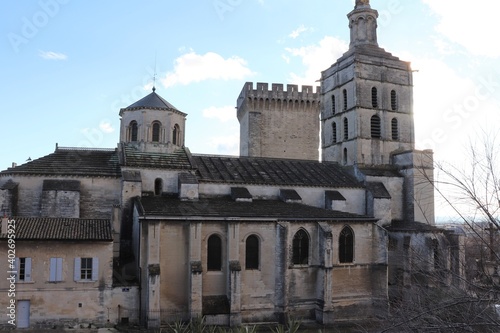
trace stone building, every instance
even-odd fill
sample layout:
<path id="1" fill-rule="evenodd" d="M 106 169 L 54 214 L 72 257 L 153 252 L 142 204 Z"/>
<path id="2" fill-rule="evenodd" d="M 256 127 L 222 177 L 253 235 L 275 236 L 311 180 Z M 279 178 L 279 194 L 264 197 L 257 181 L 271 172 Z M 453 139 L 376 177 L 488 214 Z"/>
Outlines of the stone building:
<path id="1" fill-rule="evenodd" d="M 59 323 L 102 325 L 135 321 L 152 328 L 171 321 L 205 316 L 208 323 L 232 326 L 250 322 L 278 322 L 290 317 L 326 324 L 361 321 L 389 316 L 391 301 L 405 301 L 405 292 L 415 283 L 434 283 L 424 278 L 437 270 L 443 275 L 443 286 L 458 282 L 446 274 L 460 274 L 459 257 L 460 237 L 434 226 L 433 168 L 432 151 L 415 151 L 414 142 L 411 66 L 377 46 L 377 13 L 367 1 L 357 1 L 354 10 L 348 14 L 351 39 L 349 50 L 321 75 L 321 88 L 274 85 L 245 83 L 237 102 L 237 116 L 240 122 L 240 157 L 193 154 L 184 144 L 186 115 L 154 92 L 120 111 L 121 121 L 118 149 L 84 149 L 56 147 L 54 154 L 0 172 L 0 202 L 5 216 L 12 216 L 24 229 L 20 231 L 16 262 L 23 262 L 25 280 L 28 262 L 32 270 L 31 280 L 19 284 L 18 306 L 26 309 L 32 326 Z M 54 267 L 61 267 L 62 281 L 52 281 Z M 6 249 L 8 236 L 2 228 L 0 246 Z M 9 287 L 2 279 L 0 293 Z M 0 306 L 7 306 L 6 300 L 0 299 Z M 89 277 L 82 284 L 81 276 Z"/>

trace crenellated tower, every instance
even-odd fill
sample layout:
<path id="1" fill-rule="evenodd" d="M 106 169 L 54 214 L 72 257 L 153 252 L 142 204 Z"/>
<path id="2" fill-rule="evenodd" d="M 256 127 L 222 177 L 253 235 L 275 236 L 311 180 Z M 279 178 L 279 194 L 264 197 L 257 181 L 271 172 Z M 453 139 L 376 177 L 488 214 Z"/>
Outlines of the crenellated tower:
<path id="1" fill-rule="evenodd" d="M 252 82 L 247 82 L 244 86 L 237 101 L 237 116 L 240 123 L 240 155 L 243 156 L 319 160 L 319 134 L 320 91 L 317 86 L 315 90 L 312 86 L 302 86 L 300 90 L 298 85 L 287 84 L 285 91 L 282 84 L 273 84 L 270 91 L 267 83 L 258 83 L 255 90 Z"/>
<path id="2" fill-rule="evenodd" d="M 345 165 L 361 164 L 366 165 L 382 165 L 391 163 L 391 154 L 398 151 L 412 150 L 414 146 L 413 91 L 412 70 L 409 63 L 401 60 L 379 47 L 377 40 L 377 22 L 378 12 L 371 8 L 368 0 L 357 0 L 355 8 L 348 15 L 351 40 L 349 50 L 328 69 L 322 73 L 322 106 L 321 115 L 322 137 L 322 159 L 328 161 L 337 161 Z"/>

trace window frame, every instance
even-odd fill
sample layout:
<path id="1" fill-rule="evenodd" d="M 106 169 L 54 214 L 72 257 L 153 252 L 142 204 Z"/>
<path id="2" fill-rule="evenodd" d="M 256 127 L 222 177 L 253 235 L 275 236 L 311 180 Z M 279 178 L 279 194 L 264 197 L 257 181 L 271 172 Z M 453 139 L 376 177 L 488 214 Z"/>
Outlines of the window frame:
<path id="1" fill-rule="evenodd" d="M 32 258 L 28 257 L 16 257 L 15 260 L 15 267 L 14 271 L 16 272 L 16 282 L 32 282 Z"/>
<path id="2" fill-rule="evenodd" d="M 355 235 L 354 231 L 350 226 L 346 225 L 342 229 L 339 234 L 338 260 L 340 264 L 353 264 L 355 260 L 355 245 Z M 346 236 L 346 231 L 348 233 Z"/>
<path id="3" fill-rule="evenodd" d="M 255 234 L 251 234 L 246 238 L 245 245 L 245 270 L 260 270 L 260 238 Z"/>
<path id="4" fill-rule="evenodd" d="M 222 255 L 223 251 L 222 248 L 222 239 L 220 235 L 216 234 L 213 234 L 208 237 L 207 242 L 207 271 L 214 271 L 212 272 L 222 271 L 222 261 L 223 263 Z M 217 239 L 218 243 L 214 244 L 214 239 Z"/>
<path id="5" fill-rule="evenodd" d="M 309 233 L 305 229 L 301 228 L 294 234 L 292 241 L 292 264 L 295 266 L 309 266 L 310 248 L 310 240 Z"/>
<path id="6" fill-rule="evenodd" d="M 130 133 L 129 141 L 132 142 L 137 142 L 138 140 L 138 125 L 137 121 L 133 120 L 132 120 L 129 125 Z"/>
<path id="7" fill-rule="evenodd" d="M 77 282 L 94 282 L 98 280 L 99 266 L 99 257 L 76 257 L 74 261 L 74 280 Z M 89 268 L 86 264 L 84 268 L 82 268 L 82 260 L 83 258 L 88 265 L 90 258 L 91 267 Z M 83 273 L 82 269 L 85 269 L 85 278 L 81 278 Z"/>
<path id="8" fill-rule="evenodd" d="M 154 142 L 160 142 L 161 138 L 161 123 L 158 121 L 154 121 L 151 126 L 152 126 L 151 135 L 151 141 Z"/>

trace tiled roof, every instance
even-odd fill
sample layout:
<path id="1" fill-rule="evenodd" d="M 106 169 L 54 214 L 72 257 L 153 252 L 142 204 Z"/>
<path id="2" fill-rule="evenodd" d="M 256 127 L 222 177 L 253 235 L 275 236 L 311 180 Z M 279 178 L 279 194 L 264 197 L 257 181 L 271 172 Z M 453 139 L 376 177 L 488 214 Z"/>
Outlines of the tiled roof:
<path id="1" fill-rule="evenodd" d="M 55 152 L 40 158 L 18 166 L 2 171 L 1 174 L 26 174 L 49 175 L 93 176 L 117 177 L 121 176 L 117 151 L 113 149 L 95 149 L 73 148 L 64 148 L 58 147 Z"/>
<path id="2" fill-rule="evenodd" d="M 189 160 L 189 152 L 187 148 L 181 148 L 170 154 L 161 153 L 141 152 L 133 147 L 127 145 L 123 145 L 124 159 L 124 166 L 164 169 L 191 169 L 191 164 Z"/>
<path id="3" fill-rule="evenodd" d="M 277 185 L 302 186 L 343 187 L 351 187 L 355 188 L 362 187 L 360 183 L 343 169 L 339 164 L 331 162 L 323 162 L 304 160 L 245 157 L 216 156 L 210 155 L 193 155 L 192 158 L 195 164 L 200 182 L 220 182 L 236 184 L 254 184 Z"/>
<path id="4" fill-rule="evenodd" d="M 62 240 L 109 241 L 113 240 L 111 223 L 109 219 L 86 219 L 72 218 L 24 217 L 13 218 L 15 221 L 16 240 Z M 6 234 L 0 234 L 0 239 L 8 238 Z"/>
<path id="5" fill-rule="evenodd" d="M 238 217 L 243 218 L 262 218 L 291 220 L 316 219 L 325 219 L 330 220 L 341 219 L 364 220 L 375 220 L 365 216 L 337 211 L 330 210 L 314 207 L 298 203 L 286 203 L 279 200 L 255 200 L 248 202 L 234 201 L 229 197 L 205 198 L 198 201 L 182 201 L 177 198 L 171 197 L 152 197 L 143 197 L 139 199 L 140 207 L 144 216 L 155 216 L 178 217 L 182 218 L 190 216 L 194 216 L 220 218 Z"/>
<path id="6" fill-rule="evenodd" d="M 162 110 L 173 111 L 181 113 L 180 111 L 167 101 L 156 93 L 154 90 L 153 92 L 136 102 L 132 104 L 127 107 L 120 110 L 120 116 L 122 111 L 129 110 L 149 109 L 158 110 Z"/>

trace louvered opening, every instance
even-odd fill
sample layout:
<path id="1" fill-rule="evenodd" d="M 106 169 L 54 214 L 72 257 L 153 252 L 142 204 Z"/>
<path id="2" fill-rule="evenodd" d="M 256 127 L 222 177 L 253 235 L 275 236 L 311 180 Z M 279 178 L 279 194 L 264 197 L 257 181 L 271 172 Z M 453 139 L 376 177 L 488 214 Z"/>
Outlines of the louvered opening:
<path id="1" fill-rule="evenodd" d="M 345 88 L 343 91 L 343 109 L 344 111 L 347 110 L 347 91 Z"/>
<path id="2" fill-rule="evenodd" d="M 371 93 L 372 91 L 372 106 L 373 108 L 377 108 L 378 107 L 378 103 L 377 88 L 375 87 L 373 87 Z"/>
<path id="3" fill-rule="evenodd" d="M 336 112 L 336 104 L 335 95 L 332 95 L 331 98 L 331 104 L 332 102 L 331 108 L 332 114 L 335 114 Z"/>
<path id="4" fill-rule="evenodd" d="M 399 140 L 399 135 L 398 120 L 395 118 L 393 118 L 391 122 L 392 135 L 392 139 L 395 140 Z"/>
<path id="5" fill-rule="evenodd" d="M 348 140 L 348 122 L 347 118 L 344 118 L 344 140 Z"/>
<path id="6" fill-rule="evenodd" d="M 374 138 L 381 138 L 381 124 L 380 119 L 378 116 L 374 115 L 371 119 L 371 137 Z"/>
<path id="7" fill-rule="evenodd" d="M 332 125 L 332 142 L 333 144 L 337 143 L 337 127 L 335 122 L 333 122 Z"/>
<path id="8" fill-rule="evenodd" d="M 395 90 L 392 90 L 391 93 L 391 108 L 394 112 L 395 111 L 398 109 L 398 103 L 397 94 Z"/>

